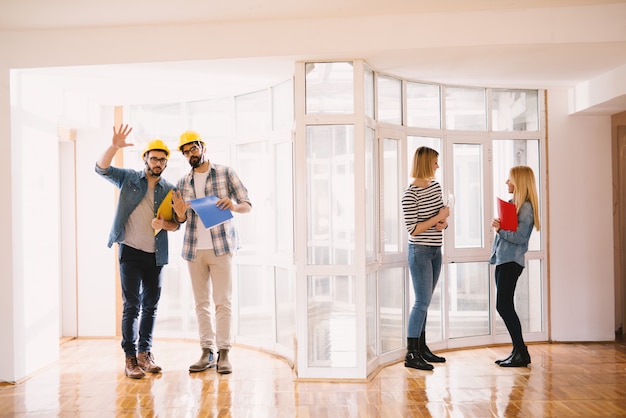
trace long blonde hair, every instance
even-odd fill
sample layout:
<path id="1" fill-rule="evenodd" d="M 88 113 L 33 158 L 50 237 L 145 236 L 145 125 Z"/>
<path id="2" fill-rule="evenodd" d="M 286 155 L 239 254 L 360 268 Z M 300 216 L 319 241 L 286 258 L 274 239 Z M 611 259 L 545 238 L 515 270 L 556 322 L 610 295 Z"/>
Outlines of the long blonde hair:
<path id="1" fill-rule="evenodd" d="M 424 146 L 416 148 L 412 162 L 411 177 L 415 179 L 432 179 L 436 176 L 433 167 L 433 160 L 439 156 L 439 153 L 435 150 Z"/>
<path id="2" fill-rule="evenodd" d="M 513 184 L 514 188 L 513 195 L 513 202 L 516 206 L 518 214 L 522 205 L 527 201 L 529 201 L 533 209 L 534 219 L 534 226 L 538 232 L 540 229 L 540 221 L 538 197 L 534 173 L 530 167 L 526 166 L 515 166 L 510 169 L 509 181 Z"/>

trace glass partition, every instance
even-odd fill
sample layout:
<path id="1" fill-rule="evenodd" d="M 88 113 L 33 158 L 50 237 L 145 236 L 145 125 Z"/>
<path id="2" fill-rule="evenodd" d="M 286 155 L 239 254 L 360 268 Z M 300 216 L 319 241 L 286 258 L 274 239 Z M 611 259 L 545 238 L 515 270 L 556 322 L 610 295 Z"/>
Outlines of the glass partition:
<path id="1" fill-rule="evenodd" d="M 354 111 L 354 81 L 353 64 L 350 62 L 331 62 L 327 63 L 307 63 L 305 67 L 306 75 L 306 96 L 305 98 L 307 114 L 352 114 Z"/>
<path id="2" fill-rule="evenodd" d="M 494 89 L 492 92 L 492 127 L 494 131 L 539 131 L 539 115 L 538 90 L 522 90 Z"/>
<path id="3" fill-rule="evenodd" d="M 407 90 L 406 94 L 407 98 L 407 126 L 412 127 L 435 129 L 441 129 L 441 90 L 439 85 L 411 82 L 406 82 Z"/>
<path id="4" fill-rule="evenodd" d="M 382 229 L 383 249 L 385 254 L 399 254 L 403 251 L 402 246 L 403 238 L 401 234 L 405 231 L 400 210 L 401 192 L 406 185 L 400 184 L 400 174 L 398 169 L 400 158 L 400 141 L 393 138 L 383 138 L 383 154 L 381 171 L 381 180 L 383 193 L 382 212 L 383 231 Z"/>
<path id="5" fill-rule="evenodd" d="M 307 283 L 308 367 L 327 367 L 348 368 L 356 366 L 356 316 L 355 291 L 355 278 L 351 276 L 308 276 Z"/>
<path id="6" fill-rule="evenodd" d="M 449 309 L 448 314 L 449 318 L 448 333 L 449 338 L 455 338 L 485 335 L 490 334 L 490 270 L 488 262 L 471 262 L 469 263 L 452 263 L 447 266 Z"/>
<path id="7" fill-rule="evenodd" d="M 474 144 L 454 143 L 453 148 L 453 175 L 455 188 L 454 199 L 454 209 L 452 215 L 454 219 L 454 239 L 455 248 L 485 248 L 484 230 L 485 224 L 484 202 L 483 163 L 483 148 L 481 144 Z"/>
<path id="8" fill-rule="evenodd" d="M 236 133 L 237 137 L 241 138 L 250 136 L 255 137 L 260 132 L 267 132 L 271 130 L 272 117 L 270 113 L 272 109 L 270 102 L 270 91 L 268 89 L 235 97 Z"/>
<path id="9" fill-rule="evenodd" d="M 354 130 L 352 125 L 317 125 L 307 127 L 306 149 L 307 171 L 307 263 L 312 264 L 353 264 L 355 255 L 354 170 Z"/>
<path id="10" fill-rule="evenodd" d="M 405 278 L 405 267 L 386 268 L 379 272 L 379 285 L 378 289 L 379 299 L 380 340 L 381 354 L 404 346 L 405 325 L 404 322 Z"/>
<path id="11" fill-rule="evenodd" d="M 378 115 L 377 116 L 377 121 L 398 125 L 402 125 L 402 83 L 399 79 L 387 76 L 379 75 L 377 78 Z"/>
<path id="12" fill-rule="evenodd" d="M 482 88 L 452 87 L 445 87 L 446 129 L 451 130 L 486 131 L 487 127 L 486 98 L 486 89 Z"/>
<path id="13" fill-rule="evenodd" d="M 365 242 L 366 260 L 368 262 L 375 261 L 377 256 L 377 239 L 378 235 L 376 218 L 378 201 L 377 186 L 378 173 L 377 166 L 377 153 L 376 140 L 374 130 L 370 128 L 366 128 L 365 133 L 365 192 L 365 216 L 366 220 L 365 231 L 366 238 Z"/>

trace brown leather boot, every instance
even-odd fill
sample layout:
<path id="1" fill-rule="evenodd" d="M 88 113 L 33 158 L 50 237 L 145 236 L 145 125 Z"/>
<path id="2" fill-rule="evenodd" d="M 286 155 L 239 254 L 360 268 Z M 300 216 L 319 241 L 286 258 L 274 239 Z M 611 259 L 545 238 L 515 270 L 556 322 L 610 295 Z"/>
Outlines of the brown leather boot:
<path id="1" fill-rule="evenodd" d="M 142 379 L 145 375 L 144 371 L 140 368 L 137 362 L 137 356 L 126 356 L 125 369 L 125 375 L 130 378 L 135 379 Z"/>
<path id="2" fill-rule="evenodd" d="M 161 367 L 155 364 L 153 356 L 151 352 L 139 352 L 137 358 L 137 362 L 139 366 L 143 371 L 153 373 L 160 373 L 162 369 Z"/>
<path id="3" fill-rule="evenodd" d="M 232 367 L 230 362 L 229 361 L 228 356 L 229 350 L 227 349 L 222 349 L 218 351 L 217 369 L 218 373 L 223 374 L 228 374 L 232 372 Z"/>

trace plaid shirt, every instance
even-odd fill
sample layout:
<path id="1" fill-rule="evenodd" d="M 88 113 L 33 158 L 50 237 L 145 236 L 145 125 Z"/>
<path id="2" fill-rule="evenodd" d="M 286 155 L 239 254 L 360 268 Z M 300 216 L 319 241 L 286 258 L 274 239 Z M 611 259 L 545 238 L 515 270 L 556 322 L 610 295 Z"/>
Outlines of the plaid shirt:
<path id="1" fill-rule="evenodd" d="M 205 186 L 205 195 L 210 196 L 214 195 L 220 198 L 228 197 L 237 203 L 245 202 L 251 205 L 246 188 L 233 170 L 226 166 L 210 163 L 209 172 Z M 232 218 L 224 223 L 210 229 L 214 250 L 216 256 L 232 253 L 238 248 L 238 237 Z M 195 261 L 197 245 L 197 227 L 203 227 L 195 210 L 189 208 L 187 212 L 187 219 L 181 256 L 188 261 Z M 193 170 L 178 181 L 177 188 L 181 191 L 184 201 L 196 199 Z"/>

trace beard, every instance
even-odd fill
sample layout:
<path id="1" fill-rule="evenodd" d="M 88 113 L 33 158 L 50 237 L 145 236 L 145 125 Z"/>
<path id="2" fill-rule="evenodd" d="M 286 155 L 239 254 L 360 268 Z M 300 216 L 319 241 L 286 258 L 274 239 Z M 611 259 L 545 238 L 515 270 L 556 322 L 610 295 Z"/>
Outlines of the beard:
<path id="1" fill-rule="evenodd" d="M 155 169 L 151 169 L 147 162 L 146 164 L 145 162 L 146 170 L 152 177 L 160 177 L 163 171 L 163 169 L 159 167 L 155 167 Z"/>
<path id="2" fill-rule="evenodd" d="M 200 166 L 204 161 L 204 160 L 203 156 L 191 156 L 189 159 L 189 163 L 191 167 L 195 169 L 196 168 Z"/>

